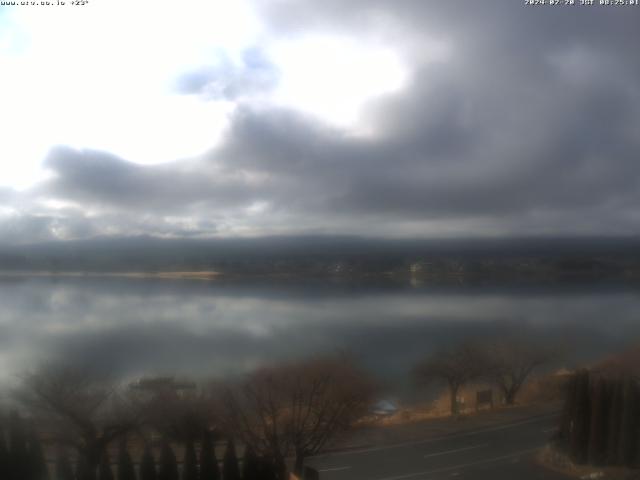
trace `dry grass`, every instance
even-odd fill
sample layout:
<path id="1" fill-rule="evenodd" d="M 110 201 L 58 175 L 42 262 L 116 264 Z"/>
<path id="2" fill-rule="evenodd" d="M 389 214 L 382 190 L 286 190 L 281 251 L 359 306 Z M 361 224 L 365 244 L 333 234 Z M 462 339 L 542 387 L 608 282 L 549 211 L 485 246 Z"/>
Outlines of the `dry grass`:
<path id="1" fill-rule="evenodd" d="M 433 401 L 409 406 L 399 409 L 395 414 L 381 417 L 370 417 L 364 420 L 363 424 L 375 426 L 392 426 L 413 423 L 433 419 L 446 417 L 450 416 L 450 402 L 448 390 L 443 390 L 441 394 Z M 465 415 L 476 413 L 475 399 L 477 390 L 485 390 L 491 388 L 484 384 L 472 384 L 460 390 L 459 397 L 465 401 L 460 408 L 460 414 Z M 494 407 L 500 406 L 500 401 L 494 395 Z M 483 407 L 484 410 L 489 407 Z"/>
<path id="2" fill-rule="evenodd" d="M 543 403 L 561 401 L 564 399 L 564 388 L 570 376 L 571 372 L 559 372 L 554 374 L 537 377 L 525 384 L 519 396 L 518 401 L 524 404 Z"/>
<path id="3" fill-rule="evenodd" d="M 402 407 L 393 415 L 379 417 L 371 416 L 360 422 L 364 425 L 379 426 L 392 426 L 412 423 L 450 416 L 450 400 L 448 391 L 444 388 L 440 395 L 431 402 Z M 568 377 L 563 374 L 553 374 L 534 378 L 525 385 L 519 395 L 517 406 L 521 406 L 557 402 L 563 399 L 563 387 Z M 476 393 L 481 390 L 493 389 L 490 384 L 480 382 L 468 385 L 460 390 L 459 396 L 463 402 L 460 408 L 460 414 L 466 416 L 476 414 Z M 499 391 L 493 386 L 494 398 L 494 408 L 510 408 L 504 404 L 503 398 Z M 490 406 L 482 405 L 480 411 L 487 410 Z"/>
<path id="4" fill-rule="evenodd" d="M 640 471 L 617 467 L 597 467 L 585 465 L 576 465 L 569 459 L 567 455 L 550 445 L 548 445 L 539 452 L 536 459 L 539 464 L 549 469 L 577 479 L 627 480 L 636 480 L 640 479 Z"/>

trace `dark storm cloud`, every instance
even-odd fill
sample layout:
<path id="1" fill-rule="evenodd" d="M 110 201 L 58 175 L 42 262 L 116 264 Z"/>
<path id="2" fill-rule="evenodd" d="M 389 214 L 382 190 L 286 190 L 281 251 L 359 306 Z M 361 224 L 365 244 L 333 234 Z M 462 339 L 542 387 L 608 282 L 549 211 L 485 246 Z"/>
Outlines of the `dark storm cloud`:
<path id="1" fill-rule="evenodd" d="M 478 88 L 477 83 L 433 72 L 417 74 L 411 90 L 378 106 L 382 135 L 376 139 L 352 139 L 295 113 L 284 111 L 243 111 L 235 117 L 230 137 L 224 148 L 215 157 L 224 163 L 279 177 L 282 188 L 273 200 L 291 208 L 311 209 L 324 214 L 389 214 L 391 219 L 421 219 L 483 215 L 525 214 L 534 209 L 579 209 L 595 207 L 635 192 L 638 178 L 635 162 L 637 152 L 629 126 L 635 121 L 638 107 L 630 103 L 625 93 L 592 84 L 554 95 L 538 91 L 524 95 L 521 87 L 505 85 L 498 95 L 470 97 L 467 91 Z M 495 111 L 507 97 L 512 97 L 516 111 Z"/>
<path id="2" fill-rule="evenodd" d="M 296 111 L 243 100 L 233 115 L 222 144 L 204 158 L 156 166 L 141 166 L 102 152 L 54 149 L 46 163 L 55 176 L 37 190 L 41 198 L 55 197 L 104 210 L 90 221 L 118 232 L 145 231 L 167 235 L 197 235 L 248 227 L 258 232 L 289 231 L 411 235 L 436 233 L 438 222 L 445 222 L 452 232 L 473 235 L 487 233 L 638 233 L 634 213 L 640 205 L 639 186 L 640 61 L 633 48 L 640 40 L 640 8 L 574 7 L 536 8 L 510 1 L 471 2 L 379 1 L 284 1 L 255 3 L 273 36 L 323 33 L 349 35 L 365 43 L 371 39 L 393 47 L 404 57 L 411 74 L 405 89 L 370 102 L 362 115 L 374 133 L 370 136 L 355 136 Z M 277 80 L 277 71 L 258 49 L 247 51 L 241 66 L 222 61 L 218 67 L 188 73 L 179 79 L 179 91 L 232 100 L 271 89 Z M 245 209 L 259 201 L 266 207 L 259 216 L 251 216 Z M 166 218 L 179 215 L 190 220 L 188 227 Z M 444 47 L 445 54 L 434 57 L 429 54 L 436 44 Z"/>
<path id="3" fill-rule="evenodd" d="M 157 166 L 143 166 L 125 160 L 105 152 L 86 150 L 81 151 L 59 146 L 50 152 L 45 164 L 54 175 L 52 179 L 40 187 L 40 195 L 73 200 L 87 204 L 108 207 L 128 208 L 150 212 L 181 212 L 191 205 L 206 201 L 215 201 L 222 207 L 248 201 L 253 193 L 240 172 L 224 171 L 215 171 L 207 165 L 198 161 L 178 162 Z"/>
<path id="4" fill-rule="evenodd" d="M 298 171 L 297 184 L 308 181 L 312 191 L 324 192 L 324 205 L 335 212 L 383 214 L 389 220 L 470 217 L 490 217 L 508 224 L 528 215 L 542 230 L 554 214 L 598 224 L 626 215 L 618 206 L 637 202 L 639 142 L 635 133 L 640 125 L 640 99 L 634 86 L 640 75 L 640 59 L 625 47 L 640 41 L 640 10 L 597 7 L 533 8 L 507 1 L 440 3 L 418 1 L 384 2 L 280 2 L 258 3 L 276 31 L 303 32 L 312 29 L 345 33 L 357 28 L 360 35 L 384 34 L 405 44 L 415 68 L 410 88 L 371 107 L 370 113 L 376 121 L 379 138 L 373 141 L 348 141 L 319 132 L 316 126 L 302 123 L 292 130 L 284 128 L 279 139 L 272 114 L 252 119 L 250 132 L 269 132 L 272 136 L 258 135 L 257 141 L 241 135 L 242 143 L 258 145 L 253 156 L 257 169 L 267 153 L 267 168 L 281 167 L 285 175 Z M 450 43 L 451 57 L 437 62 L 420 62 L 421 48 L 426 48 L 432 36 Z M 635 228 L 621 220 L 615 229 Z M 240 134 L 246 130 L 246 118 L 238 123 Z M 571 226 L 580 230 L 579 221 Z"/>

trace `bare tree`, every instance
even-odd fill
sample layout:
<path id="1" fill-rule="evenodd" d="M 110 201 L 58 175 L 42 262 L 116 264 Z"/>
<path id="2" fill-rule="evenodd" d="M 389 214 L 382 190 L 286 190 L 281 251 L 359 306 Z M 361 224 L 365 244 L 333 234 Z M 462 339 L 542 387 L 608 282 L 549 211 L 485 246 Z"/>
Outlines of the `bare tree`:
<path id="1" fill-rule="evenodd" d="M 295 471 L 301 472 L 305 457 L 317 453 L 348 428 L 368 410 L 374 389 L 368 376 L 355 366 L 354 362 L 343 356 L 314 359 L 301 363 L 262 369 L 249 376 L 241 385 L 228 389 L 225 398 L 231 421 L 230 430 L 239 434 L 244 442 L 261 454 L 273 458 L 282 472 L 285 457 L 292 453 L 295 455 Z"/>
<path id="2" fill-rule="evenodd" d="M 469 343 L 465 343 L 449 350 L 438 351 L 419 364 L 414 371 L 414 375 L 419 382 L 425 384 L 435 381 L 442 381 L 448 386 L 450 397 L 450 410 L 452 415 L 459 414 L 459 408 L 457 398 L 460 388 L 466 384 L 481 377 L 486 371 L 485 357 L 482 351 L 476 346 Z"/>
<path id="3" fill-rule="evenodd" d="M 79 458 L 87 467 L 86 480 L 93 480 L 98 466 L 108 444 L 127 433 L 136 426 L 137 419 L 135 412 L 122 401 L 118 394 L 118 390 L 111 382 L 99 381 L 87 372 L 72 368 L 56 366 L 41 369 L 26 375 L 23 380 L 23 389 L 18 393 L 25 405 L 30 408 L 34 416 L 39 418 L 59 444 L 69 446 L 75 449 Z"/>
<path id="4" fill-rule="evenodd" d="M 164 437 L 181 442 L 193 442 L 200 439 L 204 430 L 208 430 L 210 424 L 215 424 L 217 410 L 210 397 L 210 392 L 198 388 L 195 383 L 187 380 L 178 380 L 172 377 L 146 377 L 130 385 L 128 396 L 141 413 L 141 423 L 161 433 Z"/>
<path id="5" fill-rule="evenodd" d="M 519 392 L 534 370 L 560 356 L 559 348 L 554 346 L 546 346 L 539 342 L 518 338 L 507 338 L 505 339 L 484 344 L 480 347 L 483 353 L 487 370 L 486 374 L 489 380 L 493 381 L 503 393 L 506 404 L 513 405 Z"/>

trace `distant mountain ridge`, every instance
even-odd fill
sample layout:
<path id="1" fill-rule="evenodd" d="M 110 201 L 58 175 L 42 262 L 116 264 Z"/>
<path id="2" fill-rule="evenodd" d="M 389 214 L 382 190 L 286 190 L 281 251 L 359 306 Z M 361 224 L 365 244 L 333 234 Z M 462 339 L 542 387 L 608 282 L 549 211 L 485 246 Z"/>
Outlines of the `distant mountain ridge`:
<path id="1" fill-rule="evenodd" d="M 126 238 L 103 237 L 86 240 L 52 242 L 28 245 L 0 247 L 0 270 L 6 271 L 97 272 L 217 271 L 229 275 L 253 274 L 358 276 L 365 275 L 457 276 L 526 275 L 636 275 L 640 270 L 640 237 L 556 237 L 483 239 L 389 239 L 341 236 L 288 236 L 253 238 L 187 239 L 170 239 L 142 236 Z"/>

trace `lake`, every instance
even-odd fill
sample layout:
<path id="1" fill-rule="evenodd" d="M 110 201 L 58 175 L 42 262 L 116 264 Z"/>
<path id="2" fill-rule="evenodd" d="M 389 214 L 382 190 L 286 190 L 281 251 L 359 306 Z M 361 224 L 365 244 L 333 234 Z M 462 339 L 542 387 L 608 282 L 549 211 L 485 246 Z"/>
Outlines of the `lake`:
<path id="1" fill-rule="evenodd" d="M 568 366 L 597 358 L 640 339 L 640 297 L 634 288 L 621 285 L 602 285 L 522 287 L 360 285 L 336 282 L 202 281 L 115 278 L 5 277 L 0 282 L 0 357 L 3 367 L 0 380 L 7 381 L 42 362 L 61 360 L 127 379 L 144 374 L 176 374 L 197 377 L 219 377 L 245 372 L 265 363 L 342 350 L 349 352 L 377 377 L 390 384 L 405 382 L 413 363 L 434 350 L 468 338 L 491 338 L 510 332 L 562 342 L 568 353 L 564 363 Z"/>

